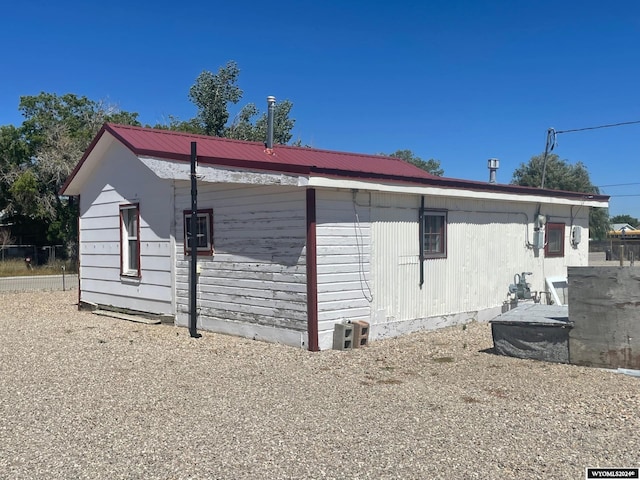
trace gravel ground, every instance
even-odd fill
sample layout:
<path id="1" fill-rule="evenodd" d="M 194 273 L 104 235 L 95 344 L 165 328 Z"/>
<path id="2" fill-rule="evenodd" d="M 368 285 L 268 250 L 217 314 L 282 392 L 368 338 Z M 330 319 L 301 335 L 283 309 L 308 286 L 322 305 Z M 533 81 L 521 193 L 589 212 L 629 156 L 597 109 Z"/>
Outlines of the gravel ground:
<path id="1" fill-rule="evenodd" d="M 0 477 L 12 479 L 281 479 L 347 478 L 454 479 L 584 479 L 586 467 L 640 467 L 640 379 L 594 368 L 552 364 L 493 355 L 489 325 L 473 324 L 376 342 L 352 352 L 329 351 L 318 353 L 204 332 L 202 339 L 191 339 L 186 330 L 166 325 L 143 325 L 76 311 L 77 292 L 0 294 Z"/>

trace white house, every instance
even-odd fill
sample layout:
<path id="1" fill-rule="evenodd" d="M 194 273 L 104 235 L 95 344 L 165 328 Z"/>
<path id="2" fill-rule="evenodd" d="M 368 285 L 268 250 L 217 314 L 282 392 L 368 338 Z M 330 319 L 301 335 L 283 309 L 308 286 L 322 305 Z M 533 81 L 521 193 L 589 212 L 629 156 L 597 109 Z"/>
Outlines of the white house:
<path id="1" fill-rule="evenodd" d="M 567 266 L 588 265 L 588 207 L 607 207 L 609 197 L 437 177 L 398 159 L 285 146 L 266 149 L 261 144 L 159 130 L 107 124 L 102 128 L 63 187 L 62 194 L 80 197 L 80 301 L 102 306 L 174 317 L 177 325 L 186 326 L 189 320 L 189 268 L 191 256 L 184 239 L 191 219 L 190 158 L 191 142 L 197 142 L 198 249 L 197 308 L 198 328 L 289 344 L 314 350 L 331 348 L 335 323 L 362 320 L 370 323 L 370 340 L 475 320 L 488 321 L 500 312 L 515 274 L 531 272 L 527 277 L 533 291 L 544 291 L 545 277 L 566 275 Z"/>

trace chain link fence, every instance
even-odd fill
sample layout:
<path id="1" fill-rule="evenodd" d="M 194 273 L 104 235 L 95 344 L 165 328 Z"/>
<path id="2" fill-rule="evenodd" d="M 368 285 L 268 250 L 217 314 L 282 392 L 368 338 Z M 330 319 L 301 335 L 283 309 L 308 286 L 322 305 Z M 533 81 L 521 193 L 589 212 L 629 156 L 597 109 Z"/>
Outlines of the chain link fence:
<path id="1" fill-rule="evenodd" d="M 69 290 L 78 288 L 78 261 L 68 258 L 66 246 L 60 245 L 42 246 L 26 245 L 6 245 L 0 248 L 0 293 L 45 290 Z"/>

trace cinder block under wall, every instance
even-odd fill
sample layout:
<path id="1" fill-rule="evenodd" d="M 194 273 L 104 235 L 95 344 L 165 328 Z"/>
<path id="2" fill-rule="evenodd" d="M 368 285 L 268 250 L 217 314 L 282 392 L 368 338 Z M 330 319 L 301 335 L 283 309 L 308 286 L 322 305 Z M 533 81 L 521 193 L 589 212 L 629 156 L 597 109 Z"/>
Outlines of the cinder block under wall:
<path id="1" fill-rule="evenodd" d="M 339 323 L 335 324 L 334 328 L 333 349 L 338 350 L 349 350 L 353 348 L 353 344 L 354 336 L 353 338 L 354 329 L 352 324 L 348 323 L 345 324 Z"/>
<path id="2" fill-rule="evenodd" d="M 356 348 L 364 347 L 368 344 L 369 330 L 369 323 L 365 321 L 355 321 L 351 323 L 353 324 L 354 331 L 353 335 L 354 339 L 353 347 Z"/>

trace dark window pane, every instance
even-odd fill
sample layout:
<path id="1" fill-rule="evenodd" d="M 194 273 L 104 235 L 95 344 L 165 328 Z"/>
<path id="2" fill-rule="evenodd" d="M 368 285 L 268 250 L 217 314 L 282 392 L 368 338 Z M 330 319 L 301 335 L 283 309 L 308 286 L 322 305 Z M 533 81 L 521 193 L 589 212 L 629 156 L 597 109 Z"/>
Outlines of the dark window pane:
<path id="1" fill-rule="evenodd" d="M 199 215 L 197 219 L 197 248 L 207 248 L 208 244 L 208 240 L 207 215 Z"/>
<path id="2" fill-rule="evenodd" d="M 129 257 L 128 261 L 129 265 L 128 266 L 129 270 L 136 271 L 138 270 L 138 245 L 137 240 L 129 240 L 128 244 L 129 246 L 129 252 L 128 250 Z"/>
<path id="3" fill-rule="evenodd" d="M 558 230 L 553 230 L 549 232 L 548 251 L 554 253 L 560 253 L 562 245 L 562 232 Z"/>
<path id="4" fill-rule="evenodd" d="M 444 233 L 445 217 L 442 215 L 425 215 L 424 220 L 424 249 L 425 253 L 444 253 Z"/>
<path id="5" fill-rule="evenodd" d="M 211 249 L 210 226 L 211 217 L 210 214 L 205 213 L 203 214 L 198 214 L 196 218 L 196 249 L 206 251 Z M 191 250 L 191 214 L 185 214 L 185 248 L 187 252 Z"/>

